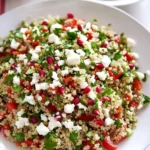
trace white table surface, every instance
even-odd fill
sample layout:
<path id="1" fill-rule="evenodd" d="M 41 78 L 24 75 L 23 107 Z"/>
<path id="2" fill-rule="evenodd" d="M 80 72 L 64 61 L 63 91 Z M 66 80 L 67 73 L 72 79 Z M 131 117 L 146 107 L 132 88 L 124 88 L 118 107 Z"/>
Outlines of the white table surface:
<path id="1" fill-rule="evenodd" d="M 135 18 L 142 24 L 150 31 L 150 16 L 149 18 L 150 14 L 150 0 L 141 0 L 143 1 L 130 5 L 124 6 L 120 6 L 119 8 L 125 11 L 131 15 Z M 6 11 L 7 11 L 16 7 L 20 5 L 22 5 L 28 3 L 34 2 L 37 1 L 41 1 L 39 0 L 6 0 Z"/>

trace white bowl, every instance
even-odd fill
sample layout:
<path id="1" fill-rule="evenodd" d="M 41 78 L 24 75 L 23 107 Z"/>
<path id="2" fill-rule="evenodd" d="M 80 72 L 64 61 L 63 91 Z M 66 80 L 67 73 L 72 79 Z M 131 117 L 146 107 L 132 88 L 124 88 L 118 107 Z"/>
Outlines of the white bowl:
<path id="1" fill-rule="evenodd" d="M 120 6 L 129 5 L 143 0 L 94 0 L 104 4 L 114 6 Z"/>
<path id="2" fill-rule="evenodd" d="M 0 16 L 0 36 L 5 37 L 10 30 L 15 29 L 19 25 L 22 20 L 29 20 L 30 15 L 30 20 L 38 18 L 42 16 L 47 16 L 48 14 L 55 15 L 65 16 L 68 12 L 72 12 L 76 17 L 85 19 L 90 22 L 93 18 L 97 18 L 102 26 L 111 23 L 114 30 L 120 33 L 124 32 L 128 36 L 136 40 L 136 46 L 134 50 L 140 54 L 139 64 L 140 70 L 143 71 L 150 70 L 150 59 L 149 61 L 150 53 L 150 35 L 148 31 L 140 24 L 136 21 L 130 16 L 122 11 L 116 8 L 114 8 L 93 2 L 81 1 L 59 0 L 56 1 L 46 1 L 35 3 L 28 5 L 22 6 L 4 14 L 4 15 Z M 148 108 L 143 109 L 139 114 L 139 122 L 137 127 L 133 135 L 119 145 L 119 150 L 143 150 L 150 142 L 150 118 L 149 116 L 150 112 L 150 108 L 146 107 Z M 17 148 L 10 142 L 4 139 L 2 135 L 0 137 L 0 150 L 16 150 Z M 150 90 L 150 78 L 144 86 L 144 90 L 145 94 L 150 95 L 149 88 Z"/>

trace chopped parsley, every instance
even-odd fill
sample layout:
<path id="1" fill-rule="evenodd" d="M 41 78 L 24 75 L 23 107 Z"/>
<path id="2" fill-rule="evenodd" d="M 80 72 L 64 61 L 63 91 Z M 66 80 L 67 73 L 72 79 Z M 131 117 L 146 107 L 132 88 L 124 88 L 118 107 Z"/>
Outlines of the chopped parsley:
<path id="1" fill-rule="evenodd" d="M 74 131 L 71 133 L 70 134 L 69 138 L 74 144 L 76 142 L 78 135 L 78 133 Z"/>

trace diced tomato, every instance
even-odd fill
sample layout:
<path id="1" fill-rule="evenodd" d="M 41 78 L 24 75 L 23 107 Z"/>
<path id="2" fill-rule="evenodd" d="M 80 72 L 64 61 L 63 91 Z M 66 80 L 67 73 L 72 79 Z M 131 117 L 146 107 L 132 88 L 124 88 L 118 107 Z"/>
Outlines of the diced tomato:
<path id="1" fill-rule="evenodd" d="M 111 67 L 107 68 L 107 70 L 109 74 L 114 80 L 118 79 L 122 76 L 122 72 L 119 71 L 121 70 L 117 70 L 117 71 L 118 72 L 114 71 L 113 70 L 114 67 Z M 115 72 L 116 72 L 116 73 L 115 74 Z"/>
<path id="2" fill-rule="evenodd" d="M 131 60 L 132 62 L 133 58 L 130 54 L 127 53 L 124 55 L 129 63 Z"/>
<path id="3" fill-rule="evenodd" d="M 83 142 L 83 148 L 80 150 L 84 150 L 84 147 L 89 146 L 90 146 L 89 150 L 95 150 L 94 145 L 95 144 L 92 144 L 90 140 L 87 140 Z"/>
<path id="4" fill-rule="evenodd" d="M 10 102 L 6 104 L 6 106 L 9 111 L 16 110 L 17 108 L 17 104 L 13 102 Z"/>
<path id="5" fill-rule="evenodd" d="M 31 91 L 32 90 L 32 86 L 29 84 L 26 88 L 26 90 Z"/>
<path id="6" fill-rule="evenodd" d="M 114 117 L 118 119 L 122 118 L 121 117 L 121 114 L 120 113 L 116 113 L 115 115 L 114 113 Z"/>
<path id="7" fill-rule="evenodd" d="M 44 95 L 42 95 L 42 101 L 40 102 L 44 103 L 46 100 L 46 96 Z"/>
<path id="8" fill-rule="evenodd" d="M 125 95 L 126 96 L 124 96 L 127 101 L 130 102 L 132 98 L 131 97 L 127 92 Z"/>
<path id="9" fill-rule="evenodd" d="M 95 119 L 95 116 L 91 115 L 84 115 L 86 114 L 82 115 L 77 119 L 81 120 L 86 121 L 91 121 Z"/>
<path id="10" fill-rule="evenodd" d="M 102 126 L 104 125 L 104 121 L 100 119 L 95 121 L 97 125 Z"/>
<path id="11" fill-rule="evenodd" d="M 33 145 L 33 140 L 32 139 L 28 139 L 24 142 L 29 146 Z"/>
<path id="12" fill-rule="evenodd" d="M 117 111 L 121 112 L 122 110 L 122 106 L 118 106 L 117 109 Z"/>
<path id="13" fill-rule="evenodd" d="M 32 43 L 33 42 L 33 38 L 31 36 L 27 38 L 27 42 L 28 41 Z"/>
<path id="14" fill-rule="evenodd" d="M 22 142 L 16 142 L 16 146 L 21 147 L 21 145 L 24 143 Z"/>
<path id="15" fill-rule="evenodd" d="M 136 79 L 135 79 L 133 83 L 133 89 L 136 91 L 138 91 L 142 89 L 142 84 L 140 80 Z"/>
<path id="16" fill-rule="evenodd" d="M 51 104 L 50 103 L 47 107 L 50 113 L 52 113 L 56 111 L 57 110 L 55 106 Z"/>
<path id="17" fill-rule="evenodd" d="M 9 124 L 7 123 L 3 126 L 4 128 L 4 130 L 11 130 L 11 128 Z"/>
<path id="18" fill-rule="evenodd" d="M 27 35 L 32 33 L 32 30 L 28 30 L 24 33 Z"/>
<path id="19" fill-rule="evenodd" d="M 43 32 L 47 32 L 48 30 L 48 29 L 43 27 L 42 30 Z"/>
<path id="20" fill-rule="evenodd" d="M 34 63 L 34 67 L 37 69 L 40 69 L 41 67 L 41 65 L 36 63 L 35 65 Z"/>
<path id="21" fill-rule="evenodd" d="M 8 94 L 12 94 L 12 88 L 10 86 L 7 90 L 7 92 Z"/>
<path id="22" fill-rule="evenodd" d="M 91 40 L 93 38 L 92 33 L 87 33 L 88 40 Z"/>
<path id="23" fill-rule="evenodd" d="M 121 138 L 118 142 L 117 140 L 117 144 L 121 143 L 123 141 L 128 137 L 126 136 L 122 137 Z"/>
<path id="24" fill-rule="evenodd" d="M 76 19 L 72 19 L 69 21 L 65 22 L 64 27 L 69 27 L 73 28 L 74 27 L 77 25 L 77 20 Z"/>
<path id="25" fill-rule="evenodd" d="M 105 149 L 106 147 L 106 150 L 117 150 L 117 145 L 116 145 L 107 137 L 105 137 L 103 143 L 102 144 Z"/>
<path id="26" fill-rule="evenodd" d="M 19 51 L 16 50 L 12 51 L 12 53 L 14 56 L 22 54 L 26 54 L 28 52 L 26 50 L 22 51 Z"/>
<path id="27" fill-rule="evenodd" d="M 68 76 L 63 78 L 65 79 L 63 81 L 65 85 L 67 85 L 73 81 L 73 80 L 72 76 Z"/>
<path id="28" fill-rule="evenodd" d="M 8 114 L 5 112 L 0 112 L 0 120 L 4 118 L 6 118 L 4 117 Z"/>
<path id="29" fill-rule="evenodd" d="M 40 41 L 38 40 L 34 42 L 33 41 L 32 45 L 34 48 L 40 44 Z"/>

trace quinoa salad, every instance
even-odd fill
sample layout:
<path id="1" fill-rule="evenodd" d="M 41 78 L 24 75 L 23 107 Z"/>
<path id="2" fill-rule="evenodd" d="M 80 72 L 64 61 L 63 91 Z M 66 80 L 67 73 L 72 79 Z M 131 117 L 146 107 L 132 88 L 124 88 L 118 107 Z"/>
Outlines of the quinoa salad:
<path id="1" fill-rule="evenodd" d="M 147 105 L 150 101 L 150 97 L 145 95 L 142 90 L 142 82 L 146 82 L 148 74 L 150 76 L 150 71 L 143 73 L 138 71 L 137 60 L 140 56 L 131 49 L 137 44 L 133 39 L 126 37 L 124 33 L 118 34 L 113 31 L 111 25 L 103 26 L 99 26 L 96 18 L 90 22 L 86 22 L 82 19 L 75 18 L 73 14 L 68 13 L 66 17 L 60 18 L 59 16 L 53 17 L 42 18 L 29 24 L 23 21 L 19 27 L 15 30 L 11 31 L 7 37 L 0 46 L 0 127 L 1 133 L 9 140 L 15 143 L 19 149 L 30 150 L 118 150 L 117 145 L 122 141 L 129 137 L 133 132 L 137 124 L 138 119 L 137 115 L 137 111 Z"/>

